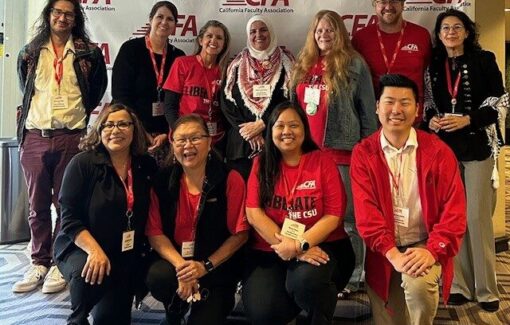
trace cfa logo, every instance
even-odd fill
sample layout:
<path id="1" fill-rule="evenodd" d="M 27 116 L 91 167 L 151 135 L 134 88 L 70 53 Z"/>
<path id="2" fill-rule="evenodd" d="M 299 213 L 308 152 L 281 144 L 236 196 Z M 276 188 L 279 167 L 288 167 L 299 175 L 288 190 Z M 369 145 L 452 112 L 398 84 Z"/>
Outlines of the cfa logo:
<path id="1" fill-rule="evenodd" d="M 298 186 L 297 186 L 296 190 L 312 189 L 316 189 L 315 180 L 309 180 L 304 182 Z"/>
<path id="2" fill-rule="evenodd" d="M 176 24 L 176 28 L 175 32 L 172 36 L 178 36 L 183 37 L 190 33 L 194 36 L 197 36 L 198 34 L 196 19 L 196 15 L 191 15 L 187 16 L 183 15 L 178 15 L 178 23 Z M 135 36 L 143 36 L 147 34 L 150 28 L 150 24 L 147 23 L 139 29 L 132 34 Z"/>
<path id="3" fill-rule="evenodd" d="M 178 15 L 178 23 L 176 24 L 176 28 L 175 35 L 180 36 L 186 36 L 190 31 L 194 37 L 198 35 L 197 29 L 196 16 L 194 15 L 184 16 L 186 15 Z M 179 31 L 180 29 L 180 35 L 177 35 Z"/>
<path id="4" fill-rule="evenodd" d="M 375 15 L 370 16 L 368 15 L 355 15 L 350 14 L 346 15 L 343 15 L 342 18 L 346 24 L 347 26 L 348 22 L 347 21 L 351 20 L 352 22 L 352 27 L 350 35 L 354 34 L 359 30 L 369 25 L 377 23 L 377 16 Z"/>
<path id="5" fill-rule="evenodd" d="M 80 3 L 83 4 L 97 4 L 101 2 L 105 2 L 102 4 L 106 5 L 110 5 L 111 4 L 111 0 L 80 0 Z"/>
<path id="6" fill-rule="evenodd" d="M 108 65 L 109 65 L 111 61 L 110 58 L 110 53 L 109 44 L 107 43 L 97 43 L 97 45 L 100 49 L 101 50 L 104 57 L 105 64 Z"/>
<path id="7" fill-rule="evenodd" d="M 291 0 L 226 0 L 224 4 L 222 5 L 228 5 L 243 6 L 247 5 L 252 6 L 276 6 L 280 4 L 280 2 L 281 2 L 283 6 L 289 6 L 289 1 Z"/>
<path id="8" fill-rule="evenodd" d="M 420 51 L 419 50 L 418 45 L 411 43 L 406 45 L 402 47 L 401 46 L 401 51 L 416 52 Z"/>

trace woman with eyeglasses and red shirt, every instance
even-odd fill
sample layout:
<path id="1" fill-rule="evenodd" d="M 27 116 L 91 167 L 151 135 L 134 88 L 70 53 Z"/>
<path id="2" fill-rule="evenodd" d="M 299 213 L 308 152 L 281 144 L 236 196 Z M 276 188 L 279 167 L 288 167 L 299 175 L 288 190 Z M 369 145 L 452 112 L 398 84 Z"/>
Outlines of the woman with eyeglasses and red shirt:
<path id="1" fill-rule="evenodd" d="M 150 243 L 160 257 L 149 269 L 147 284 L 154 298 L 162 302 L 165 308 L 167 323 L 178 325 L 191 308 L 185 324 L 223 324 L 234 305 L 236 285 L 240 278 L 239 249 L 248 239 L 248 225 L 245 215 L 245 183 L 239 173 L 226 167 L 211 150 L 212 140 L 205 121 L 198 114 L 190 114 L 181 117 L 175 121 L 172 136 L 172 154 L 169 158 L 170 166 L 160 171 L 155 182 L 155 189 L 159 198 L 161 217 L 154 214 L 149 220 L 146 231 Z"/>

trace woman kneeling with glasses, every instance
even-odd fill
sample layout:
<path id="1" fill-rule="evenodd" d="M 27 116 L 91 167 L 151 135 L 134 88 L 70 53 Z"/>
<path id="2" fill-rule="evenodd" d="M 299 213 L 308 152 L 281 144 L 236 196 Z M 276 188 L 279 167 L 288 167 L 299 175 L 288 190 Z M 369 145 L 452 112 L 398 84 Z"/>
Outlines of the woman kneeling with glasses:
<path id="1" fill-rule="evenodd" d="M 284 102 L 275 107 L 269 118 L 264 150 L 254 163 L 248 183 L 246 211 L 249 222 L 256 231 L 254 241 L 246 261 L 246 272 L 243 283 L 243 301 L 248 316 L 253 324 L 286 324 L 302 310 L 307 312 L 310 324 L 331 324 L 336 304 L 337 291 L 347 284 L 354 267 L 354 255 L 350 241 L 343 228 L 342 220 L 346 204 L 345 192 L 335 163 L 320 151 L 312 139 L 306 115 L 300 107 L 289 102 Z"/>
<path id="2" fill-rule="evenodd" d="M 151 178 L 157 168 L 155 161 L 146 154 L 147 150 L 144 128 L 132 110 L 121 104 L 115 104 L 103 109 L 90 132 L 81 140 L 79 147 L 83 152 L 75 156 L 66 168 L 59 197 L 61 208 L 61 229 L 55 240 L 55 258 L 59 269 L 70 285 L 71 305 L 72 312 L 68 318 L 68 324 L 88 324 L 87 318 L 91 310 L 95 324 L 131 324 L 131 309 L 135 292 L 138 287 L 143 285 L 143 259 L 145 238 L 144 231 L 149 213 L 158 213 L 155 195 L 151 195 Z"/>
<path id="3" fill-rule="evenodd" d="M 239 172 L 230 169 L 211 153 L 211 139 L 205 122 L 199 115 L 191 114 L 180 117 L 175 123 L 172 136 L 172 154 L 168 168 L 163 169 L 156 178 L 155 188 L 159 198 L 161 217 L 155 215 L 149 219 L 146 232 L 152 247 L 158 252 L 161 258 L 150 267 L 147 280 L 147 284 L 153 296 L 165 305 L 166 319 L 169 324 L 181 324 L 181 320 L 188 314 L 186 324 L 224 324 L 226 318 L 233 307 L 236 285 L 240 277 L 237 251 L 248 239 L 248 225 L 245 215 L 245 184 Z"/>

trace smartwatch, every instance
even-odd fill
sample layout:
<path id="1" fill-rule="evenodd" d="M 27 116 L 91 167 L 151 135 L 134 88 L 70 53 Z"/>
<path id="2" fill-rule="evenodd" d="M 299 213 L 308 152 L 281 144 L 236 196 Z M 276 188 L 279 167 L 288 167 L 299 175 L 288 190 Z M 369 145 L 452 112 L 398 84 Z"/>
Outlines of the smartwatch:
<path id="1" fill-rule="evenodd" d="M 299 238 L 300 247 L 302 252 L 306 252 L 310 247 L 309 243 L 303 238 L 301 238 L 300 240 Z"/>
<path id="2" fill-rule="evenodd" d="M 204 260 L 203 261 L 204 265 L 206 270 L 208 273 L 214 270 L 214 266 L 212 262 L 208 259 Z"/>

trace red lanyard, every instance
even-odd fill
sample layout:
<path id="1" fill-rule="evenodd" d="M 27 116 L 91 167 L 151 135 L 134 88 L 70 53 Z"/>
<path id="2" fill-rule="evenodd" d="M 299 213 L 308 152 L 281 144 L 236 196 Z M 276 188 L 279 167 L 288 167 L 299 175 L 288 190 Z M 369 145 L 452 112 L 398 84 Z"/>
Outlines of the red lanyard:
<path id="1" fill-rule="evenodd" d="M 285 192 L 286 203 L 287 205 L 287 209 L 290 213 L 291 209 L 291 201 L 292 205 L 296 205 L 292 201 L 294 197 L 294 196 L 298 183 L 300 180 L 303 170 L 304 162 L 302 162 L 306 159 L 302 156 L 299 163 L 298 172 L 294 184 L 291 189 L 289 189 L 289 185 L 285 176 L 284 169 L 283 167 L 282 170 L 282 174 Z"/>
<path id="2" fill-rule="evenodd" d="M 396 58 L 399 52 L 400 46 L 402 42 L 406 25 L 406 21 L 403 21 L 403 25 L 401 31 L 400 30 L 400 35 L 393 53 L 392 57 L 392 61 L 388 64 L 388 56 L 387 58 L 385 47 L 382 40 L 382 36 L 380 31 L 379 28 L 376 28 L 380 49 L 384 60 L 385 64 L 387 70 L 386 73 L 390 73 L 390 71 L 394 64 L 396 60 Z"/>
<path id="3" fill-rule="evenodd" d="M 396 174 L 395 176 L 391 169 L 392 168 L 388 168 L 391 177 L 392 185 L 396 193 L 395 193 L 398 197 L 400 194 L 400 182 L 402 174 L 403 160 L 402 156 L 403 152 L 400 152 L 399 157 L 399 164 L 396 169 L 397 169 L 397 176 Z"/>
<path id="4" fill-rule="evenodd" d="M 453 109 L 454 107 L 457 102 L 456 98 L 458 93 L 459 84 L 460 84 L 461 75 L 460 70 L 457 74 L 457 76 L 452 90 L 452 84 L 450 68 L 448 58 L 445 59 L 445 64 L 446 80 L 449 93 L 451 96 L 451 102 Z"/>
<path id="5" fill-rule="evenodd" d="M 206 68 L 200 55 L 197 55 L 197 59 L 201 65 L 203 69 L 203 72 L 204 78 L 206 82 L 206 89 L 209 102 L 209 108 L 208 113 L 209 121 L 212 121 L 212 107 L 216 94 L 217 88 L 216 79 L 213 79 L 213 81 L 210 81 L 208 77 L 207 68 Z M 213 68 L 216 69 L 217 67 Z"/>
<path id="6" fill-rule="evenodd" d="M 126 212 L 126 216 L 128 219 L 128 223 L 127 230 L 131 230 L 131 218 L 133 215 L 134 198 L 133 185 L 133 178 L 131 166 L 131 161 L 128 162 L 127 179 L 127 185 L 126 183 L 122 177 L 118 174 L 124 187 L 126 194 L 127 208 Z"/>
<path id="7" fill-rule="evenodd" d="M 52 44 L 54 50 L 55 56 L 53 64 L 54 70 L 55 72 L 54 77 L 58 85 L 59 89 L 60 89 L 61 82 L 63 77 L 63 56 L 62 58 L 58 58 L 57 50 L 56 49 L 53 43 Z"/>
<path id="8" fill-rule="evenodd" d="M 314 86 L 319 84 L 323 84 L 322 78 L 324 69 L 323 60 L 322 56 L 321 58 L 320 56 L 316 64 L 311 70 L 311 76 L 310 83 L 309 85 L 313 87 Z"/>
<path id="9" fill-rule="evenodd" d="M 186 207 L 188 216 L 190 216 L 192 220 L 192 227 L 191 240 L 195 242 L 196 227 L 197 229 L 198 220 L 198 216 L 199 212 L 200 204 L 202 197 L 202 190 L 198 199 L 198 203 L 195 208 L 193 213 L 193 208 L 191 203 L 190 196 L 191 195 L 193 195 L 188 192 L 188 188 L 186 184 L 186 181 L 183 176 L 181 183 L 181 188 L 184 192 L 183 193 L 185 197 L 186 201 Z M 205 177 L 203 183 L 205 183 L 206 182 Z"/>
<path id="10" fill-rule="evenodd" d="M 157 82 L 157 86 L 159 90 L 162 86 L 163 82 L 164 69 L 166 61 L 167 48 L 167 44 L 165 44 L 165 46 L 163 50 L 162 57 L 161 65 L 158 73 L 157 65 L 154 52 L 152 48 L 152 44 L 151 43 L 150 38 L 147 34 L 145 37 L 146 46 L 149 51 L 153 67 Z"/>

